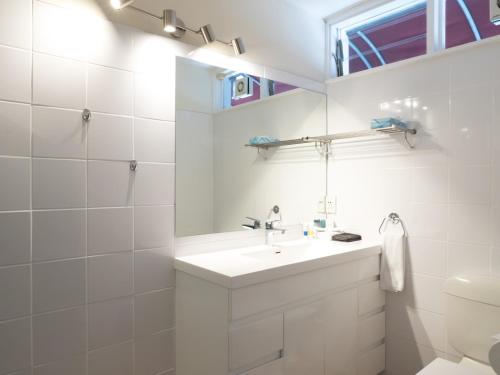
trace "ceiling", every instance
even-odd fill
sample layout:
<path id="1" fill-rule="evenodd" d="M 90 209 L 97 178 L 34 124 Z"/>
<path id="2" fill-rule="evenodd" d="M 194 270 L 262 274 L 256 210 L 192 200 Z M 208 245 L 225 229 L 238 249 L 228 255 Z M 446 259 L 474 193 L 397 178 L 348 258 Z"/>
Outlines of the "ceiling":
<path id="1" fill-rule="evenodd" d="M 178 16 L 190 27 L 197 28 L 208 23 L 213 26 L 217 38 L 226 42 L 237 36 L 243 37 L 247 52 L 239 58 L 248 62 L 258 64 L 321 82 L 325 79 L 325 26 L 322 18 L 341 5 L 351 4 L 355 0 L 194 0 L 135 0 L 134 6 L 160 16 L 163 9 L 171 8 L 176 10 Z M 119 12 L 113 11 L 109 5 L 109 0 L 43 0 L 53 3 L 88 10 L 95 14 L 103 16 L 114 22 L 125 24 L 167 37 L 161 28 L 161 22 L 128 9 Z M 198 46 L 203 45 L 200 36 L 188 32 L 182 42 Z M 227 54 L 232 55 L 231 48 L 217 45 Z M 297 25 L 300 25 L 300 33 L 297 32 Z M 336 4 L 325 8 L 328 3 Z"/>
<path id="2" fill-rule="evenodd" d="M 318 18 L 326 18 L 331 15 L 337 12 L 353 5 L 362 1 L 363 0 L 284 0 L 289 3 L 294 5 L 308 12 L 312 15 Z"/>

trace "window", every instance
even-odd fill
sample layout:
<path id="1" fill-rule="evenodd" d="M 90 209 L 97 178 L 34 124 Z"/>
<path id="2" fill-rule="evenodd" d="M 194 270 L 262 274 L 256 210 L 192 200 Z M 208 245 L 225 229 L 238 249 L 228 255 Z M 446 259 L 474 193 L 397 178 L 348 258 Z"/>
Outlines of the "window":
<path id="1" fill-rule="evenodd" d="M 500 34 L 500 27 L 493 24 L 490 20 L 489 5 L 490 7 L 490 0 L 446 0 L 446 48 L 448 48 L 479 40 Z"/>
<path id="2" fill-rule="evenodd" d="M 284 83 L 254 76 L 243 73 L 233 72 L 225 77 L 222 84 L 223 92 L 223 108 L 229 108 L 255 101 L 257 101 L 263 98 L 280 94 L 298 88 L 295 86 Z"/>
<path id="3" fill-rule="evenodd" d="M 343 14 L 333 15 L 328 21 L 330 26 L 331 76 L 340 76 L 403 60 L 495 36 L 500 34 L 500 25 L 496 25 L 491 21 L 490 10 L 490 0 L 377 0 L 380 5 L 373 8 L 368 1 L 346 10 Z"/>
<path id="4" fill-rule="evenodd" d="M 374 9 L 346 22 L 337 25 L 334 34 L 336 34 L 335 50 L 334 55 L 336 75 L 342 75 L 356 72 L 425 54 L 427 45 L 426 24 L 427 5 L 425 1 L 399 2 L 392 3 L 392 7 L 382 7 Z"/>

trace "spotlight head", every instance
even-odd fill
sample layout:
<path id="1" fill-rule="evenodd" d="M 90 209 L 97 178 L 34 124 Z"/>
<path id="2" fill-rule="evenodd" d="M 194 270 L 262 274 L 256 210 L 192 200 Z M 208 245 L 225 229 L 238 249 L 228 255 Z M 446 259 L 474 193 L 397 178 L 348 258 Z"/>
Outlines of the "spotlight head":
<path id="1" fill-rule="evenodd" d="M 234 39 L 231 42 L 235 55 L 238 56 L 243 54 L 246 52 L 244 44 L 242 38 L 239 37 Z"/>
<path id="2" fill-rule="evenodd" d="M 177 22 L 176 11 L 171 9 L 165 9 L 163 12 L 163 16 L 162 18 L 164 31 L 168 33 L 172 33 L 176 32 L 177 28 Z"/>
<path id="3" fill-rule="evenodd" d="M 110 4 L 112 8 L 116 10 L 120 10 L 130 5 L 135 1 L 133 0 L 110 0 Z"/>
<path id="4" fill-rule="evenodd" d="M 209 44 L 213 43 L 216 39 L 214 32 L 211 25 L 209 24 L 205 25 L 200 28 L 200 32 L 202 36 L 205 43 L 205 44 Z"/>

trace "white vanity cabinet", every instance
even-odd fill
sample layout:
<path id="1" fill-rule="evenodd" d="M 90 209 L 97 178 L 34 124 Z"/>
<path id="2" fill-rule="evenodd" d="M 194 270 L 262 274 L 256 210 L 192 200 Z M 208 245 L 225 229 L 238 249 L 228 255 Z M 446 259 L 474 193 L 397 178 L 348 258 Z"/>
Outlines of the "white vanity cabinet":
<path id="1" fill-rule="evenodd" d="M 385 367 L 385 316 L 384 311 L 385 295 L 378 287 L 380 255 L 372 251 L 367 256 L 322 268 L 318 268 L 236 288 L 220 285 L 197 276 L 181 270 L 177 271 L 176 311 L 177 327 L 176 369 L 178 375 L 372 375 L 380 373 Z"/>

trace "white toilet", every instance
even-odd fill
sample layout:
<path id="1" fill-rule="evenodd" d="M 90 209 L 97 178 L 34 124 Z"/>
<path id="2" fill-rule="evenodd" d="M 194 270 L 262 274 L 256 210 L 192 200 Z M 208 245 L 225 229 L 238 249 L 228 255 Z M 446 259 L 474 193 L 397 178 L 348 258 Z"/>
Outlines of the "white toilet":
<path id="1" fill-rule="evenodd" d="M 460 364 L 438 358 L 417 374 L 420 375 L 500 375 L 500 280 L 484 278 L 469 278 L 455 277 L 447 280 L 445 285 L 447 330 L 450 343 L 458 351 L 465 354 Z"/>

